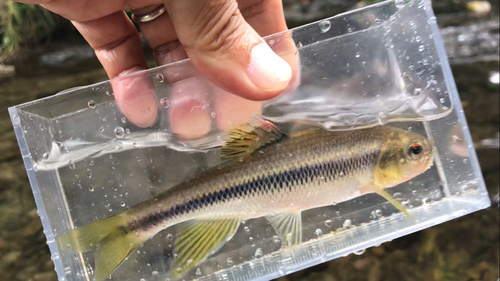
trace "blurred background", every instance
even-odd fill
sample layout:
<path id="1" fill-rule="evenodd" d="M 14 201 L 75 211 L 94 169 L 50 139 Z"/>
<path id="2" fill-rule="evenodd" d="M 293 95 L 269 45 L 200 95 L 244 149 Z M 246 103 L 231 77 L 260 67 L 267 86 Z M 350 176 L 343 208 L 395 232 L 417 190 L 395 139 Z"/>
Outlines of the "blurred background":
<path id="1" fill-rule="evenodd" d="M 433 6 L 475 145 L 492 202 L 490 208 L 366 250 L 364 253 L 341 258 L 283 277 L 278 280 L 372 281 L 385 280 L 485 280 L 498 281 L 500 256 L 499 233 L 499 125 L 499 1 L 433 0 Z M 57 280 L 23 163 L 7 111 L 7 107 L 48 96 L 69 88 L 107 80 L 106 75 L 91 49 L 68 21 L 37 6 L 19 4 L 4 0 L 0 0 L 0 133 L 0 226 L 0 280 L 23 280 L 46 281 Z M 304 24 L 380 1 L 330 0 L 282 0 L 289 28 Z M 150 68 L 155 66 L 151 51 L 144 45 Z"/>

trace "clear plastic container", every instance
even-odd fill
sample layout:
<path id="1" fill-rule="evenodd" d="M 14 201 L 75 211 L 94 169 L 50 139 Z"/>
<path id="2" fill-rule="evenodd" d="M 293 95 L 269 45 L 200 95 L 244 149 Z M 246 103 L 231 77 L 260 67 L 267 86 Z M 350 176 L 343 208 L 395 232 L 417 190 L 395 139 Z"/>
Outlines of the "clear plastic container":
<path id="1" fill-rule="evenodd" d="M 230 127 L 255 113 L 278 124 L 286 125 L 299 120 L 302 125 L 318 125 L 333 130 L 349 130 L 385 124 L 424 134 L 435 144 L 433 165 L 429 170 L 413 179 L 390 189 L 390 193 L 407 208 L 416 221 L 411 220 L 378 195 L 370 194 L 331 206 L 303 212 L 303 250 L 298 254 L 276 242 L 274 230 L 265 219 L 253 219 L 240 226 L 234 237 L 218 251 L 185 275 L 184 279 L 213 280 L 260 280 L 273 278 L 370 247 L 487 207 L 490 203 L 433 13 L 429 1 L 386 1 L 267 37 L 266 41 L 278 54 L 289 61 L 300 62 L 300 76 L 294 86 L 275 99 L 261 103 L 246 101 L 217 88 L 199 75 L 188 60 L 119 78 L 128 83 L 147 81 L 153 85 L 150 90 L 158 104 L 157 119 L 154 125 L 144 128 L 135 125 L 126 118 L 115 100 L 112 86 L 117 80 L 71 89 L 50 97 L 9 108 L 10 115 L 20 147 L 59 280 L 93 280 L 94 253 L 76 253 L 59 249 L 56 240 L 61 234 L 149 199 L 207 168 L 218 165 L 220 145 Z M 156 235 L 137 250 L 111 275 L 111 280 L 167 280 L 171 253 L 170 231 L 166 230 Z M 171 112 L 175 107 L 187 116 L 195 109 L 208 116 L 204 121 L 191 123 L 197 136 L 186 139 L 172 131 Z M 179 107 L 179 100 L 196 99 L 193 108 Z M 198 84 L 196 88 L 191 87 L 193 80 Z M 138 95 L 136 102 L 145 96 Z"/>

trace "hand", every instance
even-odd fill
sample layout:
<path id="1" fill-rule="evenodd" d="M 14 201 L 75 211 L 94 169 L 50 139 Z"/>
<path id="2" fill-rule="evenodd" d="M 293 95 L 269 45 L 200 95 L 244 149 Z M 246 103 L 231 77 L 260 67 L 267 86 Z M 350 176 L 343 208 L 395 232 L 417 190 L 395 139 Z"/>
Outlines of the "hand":
<path id="1" fill-rule="evenodd" d="M 291 80 L 297 81 L 298 64 L 293 41 L 283 42 L 278 48 L 292 54 L 286 61 L 275 54 L 261 37 L 287 29 L 280 0 L 94 0 L 19 0 L 19 2 L 38 4 L 70 20 L 96 52 L 98 58 L 111 79 L 147 68 L 138 32 L 123 10 L 130 9 L 137 16 L 145 15 L 157 9 L 159 5 L 164 4 L 167 12 L 152 21 L 138 24 L 142 34 L 151 48 L 158 65 L 163 65 L 189 57 L 196 69 L 213 83 L 225 91 L 214 95 L 216 123 L 219 129 L 226 129 L 228 124 L 248 118 L 251 113 L 260 113 L 260 102 L 277 96 L 289 86 Z M 205 92 L 208 85 L 202 80 L 189 79 L 181 82 L 167 75 L 165 79 L 186 94 L 172 97 L 168 108 L 172 131 L 189 139 L 200 137 L 209 132 L 214 114 L 206 110 Z M 155 122 L 159 107 L 151 80 L 118 79 L 112 82 L 116 100 L 124 115 L 133 123 L 141 127 L 148 127 Z M 236 109 L 229 114 L 222 109 L 229 107 Z"/>

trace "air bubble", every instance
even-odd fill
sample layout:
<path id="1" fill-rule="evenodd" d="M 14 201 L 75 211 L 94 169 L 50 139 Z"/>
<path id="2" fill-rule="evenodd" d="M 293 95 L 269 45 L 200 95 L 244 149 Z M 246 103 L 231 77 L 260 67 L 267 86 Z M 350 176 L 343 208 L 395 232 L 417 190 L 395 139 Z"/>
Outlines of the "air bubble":
<path id="1" fill-rule="evenodd" d="M 116 138 L 123 138 L 125 134 L 125 132 L 123 128 L 121 127 L 116 127 L 114 130 L 114 134 Z"/>
<path id="2" fill-rule="evenodd" d="M 425 50 L 425 46 L 424 45 L 420 45 L 418 49 L 420 51 L 418 52 L 423 52 Z"/>
<path id="3" fill-rule="evenodd" d="M 87 104 L 89 108 L 94 109 L 96 105 L 94 101 L 93 100 L 89 100 Z"/>
<path id="4" fill-rule="evenodd" d="M 14 125 L 19 125 L 20 123 L 20 119 L 18 115 L 13 115 L 12 117 L 12 121 Z"/>
<path id="5" fill-rule="evenodd" d="M 42 157 L 45 161 L 46 160 L 49 158 L 49 154 L 50 153 L 47 152 L 43 153 Z"/>
<path id="6" fill-rule="evenodd" d="M 366 249 L 364 249 L 354 252 L 355 255 L 361 255 L 365 253 L 366 251 Z"/>
<path id="7" fill-rule="evenodd" d="M 212 118 L 216 118 L 216 113 L 215 112 L 211 112 L 211 116 Z"/>
<path id="8" fill-rule="evenodd" d="M 109 96 L 113 95 L 112 94 L 110 91 L 106 91 L 106 95 Z"/>
<path id="9" fill-rule="evenodd" d="M 326 220 L 324 223 L 326 227 L 330 227 L 328 228 L 332 227 L 332 221 L 330 220 Z"/>
<path id="10" fill-rule="evenodd" d="M 165 108 L 168 108 L 170 104 L 170 101 L 166 98 L 162 98 L 160 101 L 160 105 Z"/>
<path id="11" fill-rule="evenodd" d="M 245 226 L 244 229 L 245 233 L 250 234 L 250 230 L 248 226 Z"/>
<path id="12" fill-rule="evenodd" d="M 331 25 L 330 21 L 325 20 L 325 21 L 320 22 L 319 25 L 321 32 L 324 33 L 329 31 L 331 27 Z"/>
<path id="13" fill-rule="evenodd" d="M 99 132 L 103 132 L 105 130 L 103 126 L 102 125 L 99 129 Z"/>
<path id="14" fill-rule="evenodd" d="M 123 201 L 121 201 L 120 204 L 121 207 L 125 207 L 126 203 Z"/>
<path id="15" fill-rule="evenodd" d="M 200 268 L 197 268 L 196 272 L 194 273 L 198 276 L 201 276 L 202 274 L 202 272 Z"/>
<path id="16" fill-rule="evenodd" d="M 323 231 L 319 228 L 315 230 L 315 234 L 319 237 L 323 235 Z"/>
<path id="17" fill-rule="evenodd" d="M 227 260 L 226 261 L 228 266 L 232 266 L 234 263 L 232 259 L 231 258 L 227 258 Z"/>
<path id="18" fill-rule="evenodd" d="M 157 80 L 161 83 L 164 82 L 164 78 L 163 74 L 157 74 L 156 76 Z"/>
<path id="19" fill-rule="evenodd" d="M 420 95 L 422 93 L 422 89 L 420 88 L 415 88 L 413 92 L 413 95 L 416 96 Z"/>
<path id="20" fill-rule="evenodd" d="M 170 241 L 173 239 L 173 235 L 170 233 L 169 232 L 166 236 L 166 239 Z"/>
<path id="21" fill-rule="evenodd" d="M 439 100 L 441 104 L 442 102 L 442 104 L 446 102 L 447 101 L 443 98 L 440 98 Z"/>
<path id="22" fill-rule="evenodd" d="M 355 55 L 356 58 L 359 58 L 361 55 L 358 51 Z"/>
<path id="23" fill-rule="evenodd" d="M 125 124 L 127 121 L 125 117 L 121 117 L 120 121 L 121 119 L 121 122 Z"/>
<path id="24" fill-rule="evenodd" d="M 346 219 L 348 220 L 345 220 L 342 227 L 345 229 L 349 229 L 352 224 L 352 221 L 350 219 Z"/>

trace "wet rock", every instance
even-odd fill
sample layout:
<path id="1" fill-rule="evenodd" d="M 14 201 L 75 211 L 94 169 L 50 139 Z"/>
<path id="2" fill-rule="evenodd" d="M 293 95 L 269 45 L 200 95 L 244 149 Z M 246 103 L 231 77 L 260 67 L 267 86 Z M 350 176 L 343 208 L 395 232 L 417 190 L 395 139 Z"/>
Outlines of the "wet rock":
<path id="1" fill-rule="evenodd" d="M 57 280 L 57 276 L 55 272 L 53 271 L 49 271 L 51 272 L 46 272 L 35 274 L 33 277 L 33 281 L 53 281 Z"/>
<path id="2" fill-rule="evenodd" d="M 22 254 L 22 252 L 20 251 L 12 251 L 5 255 L 1 260 L 1 262 L 5 265 L 11 264 L 12 263 L 16 261 Z"/>

